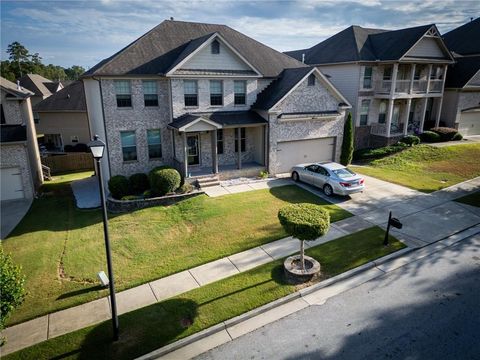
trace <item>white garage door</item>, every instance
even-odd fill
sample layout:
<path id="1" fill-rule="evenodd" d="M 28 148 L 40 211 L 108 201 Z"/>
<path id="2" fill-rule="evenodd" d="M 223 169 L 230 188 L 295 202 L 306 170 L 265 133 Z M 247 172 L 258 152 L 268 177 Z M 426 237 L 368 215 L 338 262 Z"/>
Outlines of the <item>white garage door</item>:
<path id="1" fill-rule="evenodd" d="M 19 199 L 24 197 L 24 193 L 20 170 L 17 166 L 12 168 L 4 168 L 0 169 L 0 178 L 1 196 L 1 200 L 6 200 Z"/>
<path id="2" fill-rule="evenodd" d="M 474 112 L 470 112 L 462 113 L 459 123 L 458 130 L 462 135 L 480 135 L 480 111 L 476 111 Z"/>
<path id="3" fill-rule="evenodd" d="M 303 163 L 319 162 L 324 161 L 333 161 L 334 157 L 335 137 L 330 137 L 328 138 L 324 138 L 304 140 L 279 142 L 277 146 L 277 173 L 285 173 L 290 171 L 292 166 Z"/>

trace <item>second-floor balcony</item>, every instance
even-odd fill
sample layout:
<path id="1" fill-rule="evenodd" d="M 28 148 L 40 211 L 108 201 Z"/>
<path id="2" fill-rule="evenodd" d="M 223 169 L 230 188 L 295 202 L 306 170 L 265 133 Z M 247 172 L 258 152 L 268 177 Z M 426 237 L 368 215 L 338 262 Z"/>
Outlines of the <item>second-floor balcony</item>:
<path id="1" fill-rule="evenodd" d="M 426 80 L 396 80 L 394 93 L 397 94 L 417 94 L 436 93 L 442 93 L 443 81 L 442 79 L 432 79 L 428 81 Z M 374 90 L 376 94 L 390 94 L 392 87 L 392 80 L 380 80 L 375 83 Z"/>

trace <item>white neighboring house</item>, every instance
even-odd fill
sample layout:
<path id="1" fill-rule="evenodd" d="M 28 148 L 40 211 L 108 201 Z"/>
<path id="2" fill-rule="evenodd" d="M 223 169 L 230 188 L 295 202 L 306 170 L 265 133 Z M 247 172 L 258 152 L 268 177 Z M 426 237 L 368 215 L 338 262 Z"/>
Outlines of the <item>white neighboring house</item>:
<path id="1" fill-rule="evenodd" d="M 443 38 L 446 44 L 455 57 L 455 64 L 450 65 L 448 72 L 445 86 L 444 99 L 442 110 L 441 120 L 448 126 L 457 128 L 462 135 L 480 135 L 480 17 L 445 34 Z"/>
<path id="2" fill-rule="evenodd" d="M 338 160 L 342 141 L 345 112 L 350 106 L 347 101 L 321 72 L 272 49 L 224 25 L 196 23 L 166 20 L 122 50 L 89 70 L 83 76 L 88 116 L 92 134 L 98 134 L 107 144 L 107 157 L 102 163 L 106 179 L 119 174 L 128 176 L 137 172 L 147 172 L 158 165 L 169 164 L 177 167 L 184 176 L 191 178 L 209 176 L 218 179 L 241 176 L 254 176 L 266 169 L 272 174 L 288 172 L 294 164 L 327 160 Z"/>
<path id="3" fill-rule="evenodd" d="M 310 48 L 288 52 L 287 54 L 307 64 L 317 66 L 353 105 L 352 114 L 355 126 L 355 148 L 376 147 L 393 143 L 407 134 L 419 133 L 439 124 L 442 105 L 444 83 L 448 65 L 453 63 L 453 59 L 434 24 L 417 27 L 393 30 L 374 29 L 352 26 Z"/>
<path id="4" fill-rule="evenodd" d="M 36 190 L 43 182 L 43 178 L 38 147 L 36 141 L 36 133 L 33 120 L 33 116 L 30 99 L 33 93 L 3 78 L 0 78 L 1 104 L 1 121 L 0 130 L 1 138 L 0 145 L 1 155 L 0 159 L 1 189 L 1 200 L 30 199 L 34 197 Z"/>

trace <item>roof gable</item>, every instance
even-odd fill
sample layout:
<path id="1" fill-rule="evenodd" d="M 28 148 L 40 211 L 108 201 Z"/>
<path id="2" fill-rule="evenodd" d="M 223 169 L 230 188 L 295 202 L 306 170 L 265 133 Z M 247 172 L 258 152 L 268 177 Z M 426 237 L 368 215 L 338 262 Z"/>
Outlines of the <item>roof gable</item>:
<path id="1" fill-rule="evenodd" d="M 12 95 L 19 98 L 26 98 L 31 96 L 35 94 L 34 93 L 27 89 L 20 87 L 19 89 L 18 86 L 12 82 L 2 77 L 0 77 L 0 85 L 3 90 Z"/>
<path id="2" fill-rule="evenodd" d="M 462 55 L 471 55 L 475 54 L 480 55 L 480 43 L 479 39 L 480 35 L 480 17 L 461 26 L 456 28 L 445 34 L 444 33 L 443 39 L 449 50 Z"/>
<path id="3" fill-rule="evenodd" d="M 37 112 L 60 112 L 64 111 L 79 112 L 86 112 L 86 104 L 84 88 L 82 81 L 76 81 L 57 92 L 35 105 L 33 110 Z"/>
<path id="4" fill-rule="evenodd" d="M 49 88 L 54 82 L 37 74 L 27 74 L 19 79 L 21 86 L 32 91 L 35 95 L 40 96 L 50 96 L 52 93 Z M 46 85 L 48 82 L 48 88 Z"/>
<path id="5" fill-rule="evenodd" d="M 462 88 L 473 80 L 473 84 L 477 84 L 476 78 L 476 74 L 480 71 L 480 55 L 478 56 L 464 57 L 456 58 L 456 63 L 449 66 L 447 71 L 447 75 L 445 84 L 445 88 Z"/>
<path id="6" fill-rule="evenodd" d="M 217 33 L 236 49 L 246 60 L 250 64 L 266 77 L 276 77 L 285 68 L 299 67 L 304 65 L 290 57 L 274 50 L 224 25 L 185 22 L 166 20 L 126 47 L 110 57 L 104 60 L 85 73 L 84 76 L 152 74 L 164 74 L 180 59 L 184 58 L 202 44 L 202 37 L 207 37 L 212 34 Z"/>

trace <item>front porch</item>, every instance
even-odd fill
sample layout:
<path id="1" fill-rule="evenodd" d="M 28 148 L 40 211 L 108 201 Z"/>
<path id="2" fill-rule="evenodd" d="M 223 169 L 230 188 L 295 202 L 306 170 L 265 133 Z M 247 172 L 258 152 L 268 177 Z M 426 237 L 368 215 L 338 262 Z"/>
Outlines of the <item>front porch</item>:
<path id="1" fill-rule="evenodd" d="M 174 154 L 174 159 L 176 166 L 185 178 L 196 178 L 209 175 L 217 175 L 220 180 L 236 177 L 253 176 L 266 169 L 267 159 L 267 121 L 254 112 L 225 112 L 194 114 L 186 114 L 174 120 L 169 126 L 172 130 Z"/>

